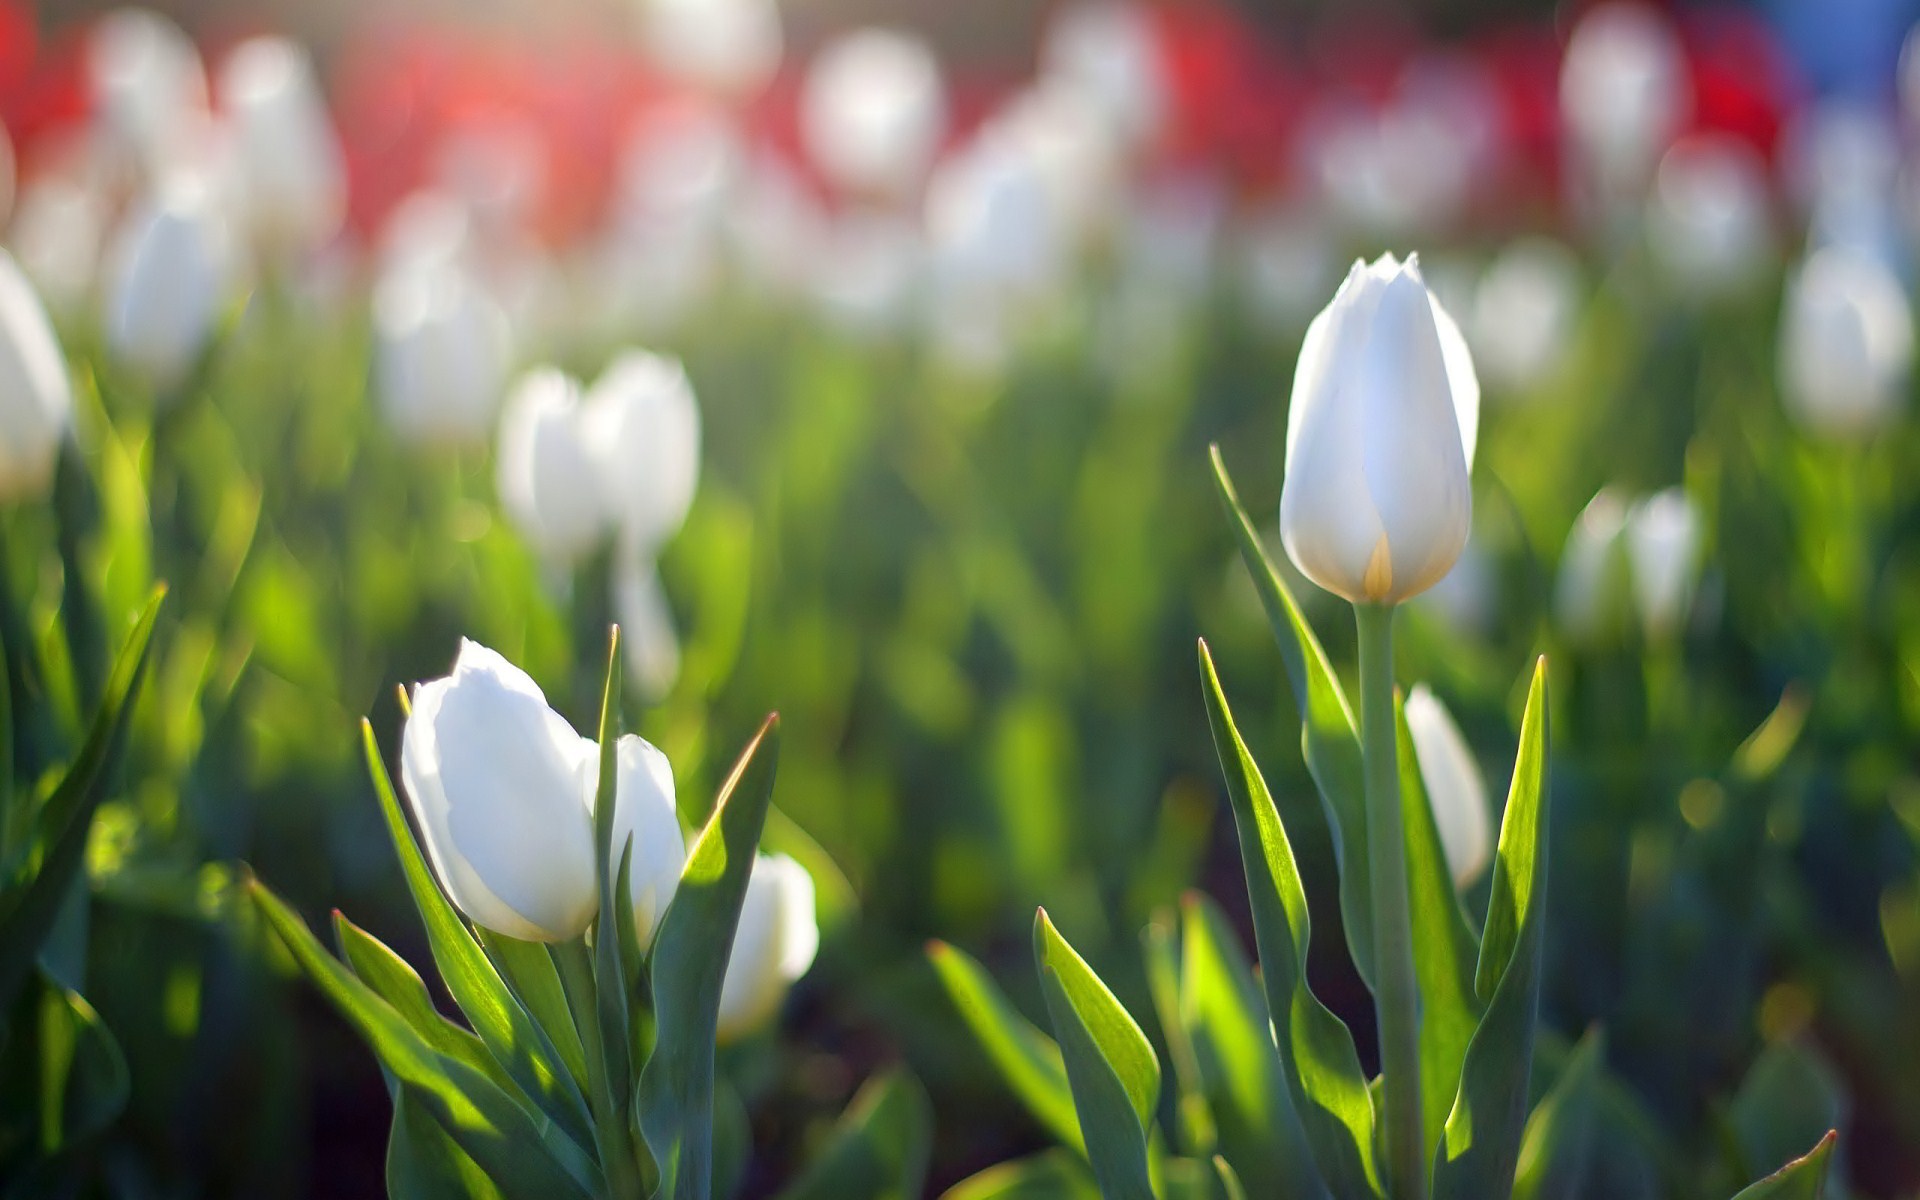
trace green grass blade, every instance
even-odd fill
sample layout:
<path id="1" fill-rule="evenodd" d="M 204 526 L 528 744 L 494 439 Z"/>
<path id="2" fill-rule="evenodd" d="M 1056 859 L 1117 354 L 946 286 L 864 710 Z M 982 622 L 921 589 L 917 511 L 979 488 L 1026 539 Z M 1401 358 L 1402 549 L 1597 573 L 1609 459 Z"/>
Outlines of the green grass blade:
<path id="1" fill-rule="evenodd" d="M 1511 1194 L 1526 1118 L 1544 949 L 1548 753 L 1546 661 L 1537 662 L 1522 723 L 1519 748 L 1498 847 L 1488 919 L 1478 966 L 1478 993 L 1489 998 L 1488 1007 L 1470 1043 L 1434 1167 L 1433 1200 L 1497 1200 Z"/>
<path id="2" fill-rule="evenodd" d="M 1349 1029 L 1312 994 L 1305 973 L 1311 928 L 1306 899 L 1293 852 L 1266 783 L 1234 723 L 1204 640 L 1198 652 L 1210 723 L 1232 805 L 1252 909 L 1259 959 L 1285 1080 L 1323 1183 L 1341 1198 L 1377 1196 L 1382 1192 L 1374 1150 L 1374 1102 Z"/>
<path id="3" fill-rule="evenodd" d="M 1060 1045 L 1089 1159 L 1106 1200 L 1152 1200 L 1147 1136 L 1160 1085 L 1159 1065 L 1144 1034 L 1099 978 L 1060 935 L 1041 908 L 1035 915 L 1034 950 L 1050 1018 Z"/>
<path id="4" fill-rule="evenodd" d="M 981 964 L 952 945 L 937 941 L 928 945 L 928 955 L 953 1004 L 989 1061 L 1035 1119 L 1064 1145 L 1079 1153 L 1085 1151 L 1064 1062 L 1055 1042 L 1021 1015 Z"/>
<path id="5" fill-rule="evenodd" d="M 657 1034 L 654 1051 L 640 1075 L 637 1112 L 641 1131 L 660 1171 L 660 1196 L 683 1200 L 706 1200 L 711 1187 L 713 1082 L 717 1013 L 722 980 L 771 797 L 778 755 L 778 719 L 771 715 L 734 765 L 708 821 L 691 849 L 675 895 L 662 918 L 653 947 L 651 969 Z"/>
<path id="6" fill-rule="evenodd" d="M 1789 1163 L 1776 1173 L 1751 1185 L 1736 1195 L 1732 1200 L 1822 1200 L 1829 1167 L 1829 1161 L 1837 1136 L 1836 1132 L 1830 1130 L 1808 1154 Z"/>
<path id="7" fill-rule="evenodd" d="M 943 1193 L 940 1200 L 1098 1200 L 1100 1192 L 1084 1160 L 1077 1154 L 1064 1149 L 1052 1149 L 1026 1158 L 1000 1163 L 965 1179 Z"/>
<path id="8" fill-rule="evenodd" d="M 1210 455 L 1218 494 L 1232 525 L 1241 555 L 1258 593 L 1278 645 L 1301 719 L 1303 757 L 1320 795 L 1334 838 L 1342 917 L 1349 951 L 1361 979 L 1373 987 L 1373 948 L 1370 881 L 1362 753 L 1354 714 L 1319 642 L 1279 572 L 1271 562 L 1256 529 L 1242 507 L 1216 445 Z"/>
<path id="9" fill-rule="evenodd" d="M 486 1075 L 501 1088 L 511 1090 L 513 1085 L 501 1067 L 472 1032 L 443 1017 L 434 1006 L 425 983 L 406 961 L 383 943 L 336 911 L 333 918 L 341 956 L 357 977 L 407 1022 L 418 1036 L 438 1053 L 461 1060 Z"/>
<path id="10" fill-rule="evenodd" d="M 931 1150 L 933 1127 L 932 1104 L 920 1082 L 903 1070 L 894 1070 L 868 1081 L 855 1095 L 826 1144 L 790 1187 L 779 1193 L 781 1200 L 886 1200 L 923 1195 Z"/>
<path id="11" fill-rule="evenodd" d="M 1597 1028 L 1583 1037 L 1551 1090 L 1536 1107 L 1528 1121 L 1522 1143 L 1513 1192 L 1515 1200 L 1575 1200 L 1583 1196 L 1595 1144 L 1600 1096 L 1600 1074 L 1604 1053 L 1604 1037 Z"/>

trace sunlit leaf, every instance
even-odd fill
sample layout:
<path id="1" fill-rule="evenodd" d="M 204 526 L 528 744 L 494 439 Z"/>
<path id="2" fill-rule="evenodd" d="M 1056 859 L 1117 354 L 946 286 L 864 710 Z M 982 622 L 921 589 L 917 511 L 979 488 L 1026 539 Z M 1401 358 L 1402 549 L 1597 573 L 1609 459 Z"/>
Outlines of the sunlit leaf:
<path id="1" fill-rule="evenodd" d="M 1589 1178 L 1589 1167 L 1597 1137 L 1601 1066 L 1604 1055 L 1604 1038 L 1597 1029 L 1589 1032 L 1580 1042 L 1553 1087 L 1539 1103 L 1528 1120 L 1517 1165 L 1513 1194 L 1515 1200 L 1581 1200 Z"/>
<path id="2" fill-rule="evenodd" d="M 979 962 L 945 942 L 930 942 L 927 952 L 953 1004 L 992 1065 L 1025 1107 L 1054 1137 L 1077 1152 L 1083 1145 L 1066 1071 L 1058 1046 L 1016 1010 Z"/>
<path id="3" fill-rule="evenodd" d="M 1832 1150 L 1838 1134 L 1830 1130 L 1808 1154 L 1789 1163 L 1778 1171 L 1741 1191 L 1732 1200 L 1822 1200 Z"/>
<path id="4" fill-rule="evenodd" d="M 969 1177 L 943 1193 L 941 1200 L 1100 1200 L 1100 1191 L 1084 1160 L 1078 1154 L 1062 1149 L 1054 1149 L 1026 1158 L 1000 1163 Z"/>

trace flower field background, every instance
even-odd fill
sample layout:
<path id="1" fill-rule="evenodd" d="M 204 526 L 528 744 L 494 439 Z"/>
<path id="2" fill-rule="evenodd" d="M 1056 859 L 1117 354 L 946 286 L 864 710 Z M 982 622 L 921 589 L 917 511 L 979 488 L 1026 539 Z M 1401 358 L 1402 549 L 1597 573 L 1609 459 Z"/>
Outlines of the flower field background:
<path id="1" fill-rule="evenodd" d="M 1473 390 L 1471 537 L 1446 576 L 1403 608 L 1392 674 L 1461 907 L 1476 930 L 1513 904 L 1493 863 L 1537 656 L 1551 663 L 1544 923 L 1530 1097 L 1517 1196 L 1729 1197 L 1836 1131 L 1826 1196 L 1920 1196 L 1920 437 L 1911 402 L 1920 74 L 1894 28 L 1810 38 L 1816 8 L 1603 4 L 1446 23 L 1255 17 L 1213 2 L 1048 8 L 1037 42 L 950 55 L 913 22 L 789 30 L 758 0 L 651 0 L 606 28 L 502 29 L 372 14 L 309 51 L 267 22 L 0 4 L 0 641 L 5 648 L 0 837 L 0 1196 L 366 1196 L 391 1186 L 392 1086 L 254 897 L 266 885 L 326 941 L 340 912 L 419 969 L 443 1013 L 470 1008 L 440 980 L 359 724 L 403 793 L 440 883 L 466 918 L 501 933 L 457 883 L 401 731 L 471 638 L 579 731 L 637 732 L 671 763 L 663 800 L 697 831 L 768 711 L 779 711 L 779 769 L 761 843 L 786 882 L 747 892 L 736 951 L 810 906 L 816 955 L 768 933 L 761 987 L 722 1016 L 712 1123 L 715 1195 L 1097 1195 L 1067 1093 L 1021 1077 L 1021 1019 L 1048 1030 L 1055 975 L 1034 970 L 1035 908 L 1141 1026 L 1159 1074 L 1143 1127 L 1183 1161 L 1258 1145 L 1246 1195 L 1285 1195 L 1288 1159 L 1233 1125 L 1249 1104 L 1204 1021 L 1203 946 L 1251 976 L 1256 924 L 1211 703 L 1265 771 L 1315 924 L 1305 972 L 1372 1072 L 1381 1062 L 1332 820 L 1301 748 L 1303 713 L 1230 504 L 1233 491 L 1341 681 L 1357 681 L 1361 651 L 1343 602 L 1296 573 L 1278 521 L 1302 338 L 1356 260 L 1417 251 L 1456 402 Z M 611 623 L 624 698 L 601 725 Z M 487 751 L 438 725 L 440 762 Z M 70 836 L 63 795 L 97 772 Z"/>

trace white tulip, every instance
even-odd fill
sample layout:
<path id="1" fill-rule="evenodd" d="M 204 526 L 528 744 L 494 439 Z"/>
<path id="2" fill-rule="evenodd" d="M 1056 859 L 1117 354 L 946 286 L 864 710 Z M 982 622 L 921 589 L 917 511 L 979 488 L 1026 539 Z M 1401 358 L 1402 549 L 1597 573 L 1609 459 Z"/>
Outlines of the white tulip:
<path id="1" fill-rule="evenodd" d="M 1423 684 L 1415 686 L 1406 696 L 1404 710 L 1423 784 L 1435 819 L 1449 871 L 1457 889 L 1467 886 L 1489 866 L 1493 850 L 1493 826 L 1485 782 L 1479 767 L 1446 706 Z"/>
<path id="2" fill-rule="evenodd" d="M 1573 142 L 1599 183 L 1610 190 L 1638 188 L 1687 118 L 1692 102 L 1683 50 L 1669 18 L 1651 6 L 1631 0 L 1614 0 L 1586 11 L 1575 28 L 1562 61 L 1559 92 L 1563 118 Z"/>
<path id="3" fill-rule="evenodd" d="M 1661 160 L 1647 216 L 1647 236 L 1658 263 L 1686 293 L 1706 300 L 1732 295 L 1754 286 L 1772 263 L 1776 252 L 1768 172 L 1757 151 L 1745 143 L 1727 136 L 1706 136 L 1677 143 Z"/>
<path id="4" fill-rule="evenodd" d="M 717 1026 L 719 1041 L 730 1041 L 761 1027 L 775 1014 L 788 989 L 812 964 L 819 942 L 813 879 L 800 864 L 787 855 L 757 855 L 751 872 L 722 985 Z"/>
<path id="5" fill-rule="evenodd" d="M 1310 206 L 1277 206 L 1258 213 L 1238 234 L 1232 261 L 1237 264 L 1244 298 L 1258 320 L 1286 333 L 1303 329 L 1315 314 L 1328 288 L 1336 286 L 1339 263 L 1327 220 Z"/>
<path id="6" fill-rule="evenodd" d="M 725 232 L 733 266 L 753 294 L 779 300 L 791 300 L 803 291 L 811 277 L 827 224 L 827 216 L 811 192 L 777 156 L 764 154 L 756 157 L 742 177 L 736 202 L 727 209 Z"/>
<path id="7" fill-rule="evenodd" d="M 782 54 L 783 36 L 779 12 L 772 0 L 638 0 L 643 40 L 654 63 L 662 70 L 687 82 L 729 96 L 745 96 L 757 91 L 773 75 Z"/>
<path id="8" fill-rule="evenodd" d="M 96 285 L 108 223 L 107 209 L 97 190 L 60 175 L 45 175 L 32 178 L 21 191 L 9 239 L 20 264 L 49 306 L 63 315 L 72 315 L 89 303 Z"/>
<path id="9" fill-rule="evenodd" d="M 988 131 L 939 163 L 926 191 L 925 222 L 933 275 L 942 290 L 998 300 L 1033 300 L 1051 292 L 1067 264 L 1060 218 L 1038 164 L 1011 140 Z"/>
<path id="10" fill-rule="evenodd" d="M 573 563 L 593 549 L 607 528 L 607 508 L 598 481 L 594 456 L 588 445 L 579 383 L 555 368 L 545 367 L 528 372 L 515 384 L 505 403 L 497 451 L 497 485 L 502 505 L 517 528 L 548 560 L 563 564 Z"/>
<path id="11" fill-rule="evenodd" d="M 72 394 L 66 363 L 45 311 L 27 278 L 7 253 L 0 248 L 0 503 L 45 495 L 51 486 L 59 449 L 72 421 Z"/>
<path id="12" fill-rule="evenodd" d="M 807 74 L 800 101 L 801 134 L 809 156 L 827 178 L 848 192 L 906 196 L 920 183 L 937 149 L 946 124 L 946 99 L 939 65 L 930 48 L 916 37 L 878 29 L 864 29 L 839 38 L 817 54 Z"/>
<path id="13" fill-rule="evenodd" d="M 1623 538 L 1629 509 L 1616 492 L 1604 488 L 1588 504 L 1570 530 L 1558 571 L 1554 601 L 1556 621 L 1564 634 L 1577 641 L 1592 642 L 1608 630 L 1628 604 L 1628 569 Z"/>
<path id="14" fill-rule="evenodd" d="M 615 564 L 613 608 L 621 630 L 621 649 L 627 677 L 635 693 L 646 702 L 657 702 L 670 692 L 679 675 L 681 658 L 679 637 L 672 611 L 655 563 L 638 552 L 623 547 Z"/>
<path id="15" fill-rule="evenodd" d="M 1812 431 L 1835 437 L 1855 437 L 1882 428 L 1898 415 L 1908 392 L 1914 353 L 1913 312 L 1898 278 L 1876 258 L 1834 246 L 1816 251 L 1789 279 L 1779 341 L 1781 386 L 1792 414 Z"/>
<path id="16" fill-rule="evenodd" d="M 1403 264 L 1386 254 L 1371 265 L 1356 262 L 1334 298 L 1308 328 L 1297 366 L 1288 423 L 1281 514 L 1282 541 L 1295 564 L 1318 585 L 1357 603 L 1398 603 L 1432 586 L 1450 569 L 1466 544 L 1471 518 L 1470 469 L 1477 435 L 1479 391 L 1463 336 L 1426 289 L 1414 258 Z"/>
<path id="17" fill-rule="evenodd" d="M 96 111 L 115 150 L 141 176 L 152 181 L 181 168 L 199 165 L 210 130 L 208 91 L 204 67 L 192 40 L 168 18 L 146 9 L 121 9 L 102 19 L 89 33 L 86 68 Z"/>
<path id="18" fill-rule="evenodd" d="M 237 267 L 230 228 L 206 180 L 183 177 L 168 181 L 149 202 L 130 214 L 117 237 L 109 260 L 105 315 L 106 338 L 115 355 L 136 370 L 163 396 L 183 381 L 205 349 L 230 298 Z"/>
<path id="19" fill-rule="evenodd" d="M 1156 137 L 1166 120 L 1169 87 L 1166 66 L 1151 11 L 1143 5 L 1119 0 L 1080 0 L 1058 11 L 1047 27 L 1040 55 L 1043 75 L 1078 89 L 1092 100 L 1122 144 L 1138 147 Z"/>
<path id="20" fill-rule="evenodd" d="M 894 211 L 862 206 L 837 214 L 825 233 L 825 244 L 814 260 L 813 300 L 824 317 L 835 327 L 858 339 L 879 339 L 897 335 L 914 325 L 923 296 L 927 250 L 921 230 L 912 222 Z"/>
<path id="21" fill-rule="evenodd" d="M 313 250 L 337 233 L 345 217 L 347 200 L 344 157 L 306 51 L 294 43 L 279 37 L 256 37 L 241 43 L 226 59 L 220 72 L 218 92 L 248 218 L 262 246 L 294 254 Z"/>
<path id="22" fill-rule="evenodd" d="M 1699 573 L 1699 556 L 1702 539 L 1700 515 L 1685 491 L 1676 486 L 1638 502 L 1626 517 L 1625 542 L 1631 570 L 1634 597 L 1648 638 L 1668 638 L 1679 630 L 1690 612 Z"/>
<path id="23" fill-rule="evenodd" d="M 492 931 L 528 941 L 559 942 L 582 935 L 598 910 L 591 807 L 598 777 L 595 743 L 582 737 L 550 706 L 534 680 L 491 649 L 464 640 L 451 676 L 417 685 L 403 735 L 402 778 L 429 856 L 450 900 L 472 921 Z"/>
<path id="24" fill-rule="evenodd" d="M 1562 244 L 1540 236 L 1514 240 L 1498 254 L 1476 286 L 1469 325 L 1474 361 L 1484 376 L 1507 392 L 1523 394 L 1537 387 L 1558 369 L 1572 342 L 1581 302 L 1580 269 L 1575 255 Z"/>
<path id="25" fill-rule="evenodd" d="M 670 539 L 683 523 L 697 488 L 700 456 L 700 416 L 693 390 L 679 361 L 636 350 L 621 354 L 595 382 L 586 396 L 584 418 L 588 441 L 606 501 L 625 546 L 650 553 Z"/>
<path id="26" fill-rule="evenodd" d="M 668 905 L 676 891 L 686 858 L 685 840 L 677 815 L 672 767 L 664 753 L 637 735 L 624 735 L 617 744 L 616 806 L 612 832 L 609 868 L 616 878 L 623 849 L 631 841 L 629 864 L 631 901 L 638 940 L 643 950 L 649 946 Z"/>
<path id="27" fill-rule="evenodd" d="M 593 823 L 599 768 L 599 744 L 579 734 L 551 707 L 530 677 L 492 650 L 464 639 L 451 675 L 417 685 L 403 736 L 401 777 L 429 856 L 449 900 L 475 924 L 526 941 L 558 942 L 582 935 L 598 912 Z M 630 889 L 637 933 L 643 947 L 649 943 L 677 886 L 685 858 L 684 837 L 678 822 L 671 765 L 660 751 L 638 736 L 626 735 L 616 745 L 615 805 L 610 873 L 631 838 Z"/>
<path id="28" fill-rule="evenodd" d="M 510 330 L 500 307 L 466 269 L 452 263 L 390 270 L 377 284 L 372 302 L 375 333 L 375 381 L 389 424 L 403 439 L 419 443 L 476 444 L 483 441 L 491 428 L 511 354 Z"/>

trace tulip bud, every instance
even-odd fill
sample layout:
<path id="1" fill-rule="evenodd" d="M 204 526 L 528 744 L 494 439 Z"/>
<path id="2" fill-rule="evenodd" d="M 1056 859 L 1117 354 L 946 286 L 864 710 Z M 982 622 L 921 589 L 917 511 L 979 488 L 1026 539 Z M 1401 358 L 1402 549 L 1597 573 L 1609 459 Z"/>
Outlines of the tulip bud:
<path id="1" fill-rule="evenodd" d="M 1371 265 L 1356 262 L 1333 300 L 1310 325 L 1298 360 L 1287 429 L 1286 470 L 1280 513 L 1283 544 L 1294 562 L 1314 583 L 1355 603 L 1395 604 L 1425 590 L 1446 574 L 1466 544 L 1471 518 L 1470 466 L 1477 434 L 1479 390 L 1461 332 L 1428 292 L 1413 258 L 1402 264 L 1387 254 Z"/>
<path id="2" fill-rule="evenodd" d="M 1574 254 L 1558 242 L 1535 237 L 1515 241 L 1501 251 L 1480 280 L 1475 291 L 1470 327 L 1474 362 L 1484 376 L 1509 393 L 1523 394 L 1537 387 L 1558 369 L 1571 343 L 1580 311 L 1580 270 Z"/>
<path id="3" fill-rule="evenodd" d="M 696 398 L 678 360 L 635 350 L 620 355 L 593 385 L 585 401 L 585 426 L 606 501 L 625 545 L 650 553 L 674 535 L 684 521 L 697 487 L 700 455 L 700 421 Z"/>
<path id="4" fill-rule="evenodd" d="M 89 34 L 86 67 L 96 115 L 121 160 L 146 180 L 158 180 L 167 173 L 191 165 L 204 150 L 209 131 L 208 94 L 205 71 L 197 50 L 186 34 L 168 18 L 145 9 L 121 9 L 102 19 Z"/>
<path id="5" fill-rule="evenodd" d="M 1676 486 L 1638 502 L 1627 517 L 1625 535 L 1634 595 L 1648 638 L 1658 640 L 1673 636 L 1689 614 L 1698 577 L 1702 533 L 1698 511 L 1684 491 Z"/>
<path id="6" fill-rule="evenodd" d="M 0 503 L 44 495 L 50 488 L 60 444 L 72 420 L 72 398 L 67 366 L 47 315 L 27 278 L 4 250 L 0 250 Z"/>
<path id="7" fill-rule="evenodd" d="M 1137 148 L 1157 136 L 1166 119 L 1168 96 L 1167 67 L 1151 13 L 1144 6 L 1119 0 L 1082 0 L 1058 11 L 1047 27 L 1041 51 L 1042 70 L 1047 77 L 1074 88 L 1092 100 L 1122 144 Z"/>
<path id="8" fill-rule="evenodd" d="M 346 192 L 344 159 L 306 52 L 291 41 L 275 37 L 256 37 L 240 44 L 225 61 L 219 79 L 219 98 L 233 139 L 232 148 L 248 219 L 263 246 L 286 252 L 305 252 L 317 247 L 338 232 L 346 212 Z"/>
<path id="9" fill-rule="evenodd" d="M 1647 236 L 1657 261 L 1686 293 L 1704 299 L 1717 299 L 1749 289 L 1763 277 L 1776 252 L 1768 173 L 1758 153 L 1745 143 L 1723 136 L 1694 138 L 1675 145 L 1661 161 L 1647 216 Z"/>
<path id="10" fill-rule="evenodd" d="M 809 156 L 827 178 L 848 191 L 896 196 L 909 194 L 923 178 L 945 128 L 945 96 L 938 62 L 923 41 L 880 29 L 866 29 L 841 37 L 820 52 L 809 69 L 801 99 L 801 131 Z"/>
<path id="11" fill-rule="evenodd" d="M 1445 858 L 1456 888 L 1466 887 L 1486 869 L 1493 853 L 1493 830 L 1485 782 L 1478 765 L 1445 705 L 1424 684 L 1415 686 L 1405 697 L 1405 714 L 1423 784 L 1437 825 Z"/>
<path id="12" fill-rule="evenodd" d="M 615 566 L 613 606 L 622 631 L 621 648 L 628 679 L 639 697 L 652 703 L 670 692 L 680 673 L 680 642 L 671 609 L 655 564 L 630 548 L 622 548 Z"/>
<path id="13" fill-rule="evenodd" d="M 1572 527 L 1561 558 L 1554 600 L 1556 620 L 1565 635 L 1577 641 L 1594 641 L 1611 628 L 1628 605 L 1628 570 L 1623 542 L 1628 509 L 1616 493 L 1604 489 L 1593 498 Z"/>
<path id="14" fill-rule="evenodd" d="M 686 859 L 685 838 L 678 821 L 672 767 L 664 753 L 637 735 L 624 735 L 617 744 L 616 806 L 611 839 L 609 870 L 617 876 L 621 854 L 631 838 L 629 866 L 631 902 L 640 948 L 647 949 L 676 890 Z"/>
<path id="15" fill-rule="evenodd" d="M 561 942 L 583 934 L 598 913 L 599 897 L 594 861 L 593 811 L 598 784 L 598 743 L 580 735 L 551 707 L 530 677 L 492 650 L 464 639 L 452 675 L 417 685 L 402 738 L 402 780 L 431 863 L 452 903 L 476 925 L 526 941 Z M 642 945 L 647 946 L 677 886 L 686 851 L 675 808 L 672 769 L 662 753 L 642 739 L 628 734 L 617 744 L 611 872 L 631 838 L 629 869 L 635 924 Z"/>
<path id="16" fill-rule="evenodd" d="M 1685 60 L 1679 40 L 1668 18 L 1646 4 L 1618 0 L 1589 9 L 1575 28 L 1562 61 L 1559 90 L 1562 113 L 1572 139 L 1603 187 L 1632 190 L 1640 186 L 1684 121 L 1692 103 Z"/>
<path id="17" fill-rule="evenodd" d="M 19 263 L 49 307 L 62 316 L 71 316 L 92 302 L 108 221 L 107 209 L 95 189 L 59 175 L 43 175 L 30 180 L 21 191 L 9 239 Z"/>
<path id="18" fill-rule="evenodd" d="M 514 387 L 505 404 L 497 450 L 497 487 L 504 509 L 521 533 L 551 561 L 570 564 L 591 551 L 606 527 L 606 507 L 596 478 L 593 454 L 587 444 L 578 382 L 553 367 L 529 371 Z"/>
<path id="19" fill-rule="evenodd" d="M 403 439 L 421 443 L 472 444 L 482 442 L 491 426 L 510 357 L 510 334 L 505 316 L 494 301 L 461 264 L 444 262 L 389 271 L 376 286 L 373 302 L 376 382 L 389 423 Z"/>
<path id="20" fill-rule="evenodd" d="M 1792 414 L 1811 431 L 1834 437 L 1858 437 L 1883 427 L 1897 415 L 1908 393 L 1914 350 L 1912 312 L 1906 295 L 1895 275 L 1873 257 L 1831 246 L 1814 253 L 1789 279 L 1779 341 L 1782 389 Z"/>
<path id="21" fill-rule="evenodd" d="M 177 178 L 162 187 L 149 203 L 132 213 L 117 237 L 109 261 L 105 324 L 108 343 L 118 357 L 139 372 L 163 397 L 183 381 L 204 350 L 219 321 L 233 285 L 236 263 L 228 225 L 204 179 Z"/>
<path id="22" fill-rule="evenodd" d="M 452 675 L 418 685 L 402 738 L 402 778 L 429 856 L 450 900 L 473 922 L 495 932 L 529 941 L 558 942 L 582 935 L 598 910 L 591 810 L 597 781 L 594 742 L 581 737 L 550 707 L 533 679 L 490 649 L 464 640 Z"/>
<path id="23" fill-rule="evenodd" d="M 757 1029 L 775 1014 L 789 986 L 808 970 L 816 953 L 819 939 L 812 877 L 791 856 L 762 854 L 756 857 L 748 883 L 722 985 L 718 1011 L 718 1040 L 728 1042 Z"/>
<path id="24" fill-rule="evenodd" d="M 677 78 L 726 96 L 746 96 L 758 91 L 777 68 L 782 52 L 783 36 L 779 12 L 772 0 L 639 0 L 643 39 L 655 64 Z"/>

